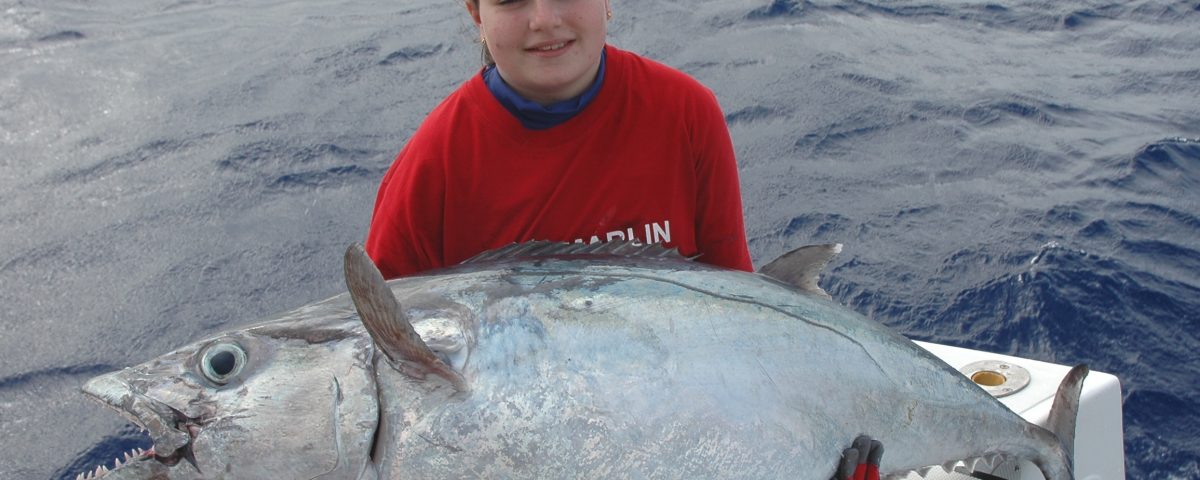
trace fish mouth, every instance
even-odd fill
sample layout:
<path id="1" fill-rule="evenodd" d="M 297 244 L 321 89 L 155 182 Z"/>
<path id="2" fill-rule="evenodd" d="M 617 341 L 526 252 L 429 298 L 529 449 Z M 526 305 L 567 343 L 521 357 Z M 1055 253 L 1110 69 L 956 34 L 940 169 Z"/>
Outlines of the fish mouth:
<path id="1" fill-rule="evenodd" d="M 199 472 L 192 447 L 194 440 L 203 427 L 201 422 L 166 404 L 152 399 L 133 391 L 126 382 L 117 377 L 121 371 L 91 379 L 82 389 L 87 397 L 120 414 L 147 434 L 153 442 L 153 446 L 147 450 L 138 449 L 126 454 L 125 463 L 118 458 L 114 469 L 110 470 L 103 466 L 85 476 L 77 477 L 83 479 L 100 478 L 117 469 L 127 468 L 135 463 L 152 461 L 167 467 L 173 467 L 185 459 Z"/>
<path id="2" fill-rule="evenodd" d="M 74 480 L 89 480 L 98 479 L 106 477 L 111 473 L 133 465 L 138 462 L 153 461 L 154 457 L 153 446 L 148 450 L 136 448 L 124 454 L 124 461 L 119 457 L 114 461 L 114 465 L 111 469 L 106 465 L 98 466 L 93 470 L 77 474 Z"/>

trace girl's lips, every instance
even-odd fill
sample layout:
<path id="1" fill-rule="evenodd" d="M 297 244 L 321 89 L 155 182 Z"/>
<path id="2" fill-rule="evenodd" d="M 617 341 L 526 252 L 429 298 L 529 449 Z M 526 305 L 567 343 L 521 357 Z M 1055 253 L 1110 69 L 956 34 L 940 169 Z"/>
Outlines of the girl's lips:
<path id="1" fill-rule="evenodd" d="M 561 41 L 545 43 L 532 47 L 526 49 L 526 51 L 532 54 L 545 57 L 551 57 L 560 55 L 567 51 L 568 48 L 574 44 L 575 40 L 564 40 Z"/>

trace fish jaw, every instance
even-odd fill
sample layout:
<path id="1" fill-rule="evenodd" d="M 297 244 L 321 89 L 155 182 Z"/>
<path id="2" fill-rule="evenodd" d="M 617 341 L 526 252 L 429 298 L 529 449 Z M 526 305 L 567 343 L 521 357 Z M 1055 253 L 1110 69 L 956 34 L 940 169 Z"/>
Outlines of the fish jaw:
<path id="1" fill-rule="evenodd" d="M 91 471 L 81 473 L 76 475 L 75 480 L 95 480 L 99 479 L 110 480 L 168 479 L 195 479 L 202 478 L 199 472 L 188 466 L 180 465 L 176 467 L 169 466 L 157 460 L 154 453 L 153 448 L 149 450 L 136 449 L 126 453 L 124 461 L 119 458 L 115 461 L 114 468 L 110 469 L 106 466 L 100 466 Z"/>
<path id="2" fill-rule="evenodd" d="M 124 464 L 118 459 L 115 469 L 109 470 L 105 467 L 98 467 L 96 471 L 78 477 L 82 479 L 101 478 L 112 479 L 160 477 L 166 475 L 170 478 L 198 478 L 200 473 L 196 468 L 191 445 L 197 430 L 196 421 L 168 405 L 150 398 L 135 391 L 128 377 L 138 375 L 129 368 L 96 377 L 88 381 L 82 388 L 87 397 L 117 412 L 149 434 L 153 442 L 151 450 L 135 451 L 133 455 L 127 455 Z"/>

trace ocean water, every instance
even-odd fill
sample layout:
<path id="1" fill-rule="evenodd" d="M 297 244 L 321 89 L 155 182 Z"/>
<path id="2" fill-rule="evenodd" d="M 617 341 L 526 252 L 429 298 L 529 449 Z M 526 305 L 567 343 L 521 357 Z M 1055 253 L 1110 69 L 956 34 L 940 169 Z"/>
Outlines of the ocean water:
<path id="1" fill-rule="evenodd" d="M 1083 363 L 1118 376 L 1123 384 L 1127 478 L 1200 479 L 1200 101 L 1200 1 L 989 1 L 614 0 L 609 42 L 682 69 L 712 88 L 722 103 L 737 148 L 751 252 L 758 265 L 802 244 L 837 241 L 846 245 L 822 282 L 836 299 L 914 338 L 1067 364 Z M 378 182 L 397 151 L 433 106 L 480 67 L 476 32 L 459 1 L 139 0 L 0 0 L 0 452 L 0 478 L 70 478 L 148 441 L 116 415 L 83 399 L 77 388 L 92 375 L 144 361 L 199 337 L 342 292 L 341 252 L 364 235 Z"/>

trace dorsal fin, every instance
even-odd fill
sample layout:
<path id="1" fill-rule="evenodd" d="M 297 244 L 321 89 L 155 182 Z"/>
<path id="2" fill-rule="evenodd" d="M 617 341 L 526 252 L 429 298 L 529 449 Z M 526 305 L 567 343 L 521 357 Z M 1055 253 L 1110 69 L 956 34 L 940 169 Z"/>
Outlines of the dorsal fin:
<path id="1" fill-rule="evenodd" d="M 821 296 L 827 299 L 832 299 L 817 283 L 820 274 L 831 259 L 841 252 L 842 244 L 824 244 L 822 245 L 811 245 L 798 248 L 781 256 L 759 269 L 758 273 L 766 275 L 794 286 L 801 290 Z"/>
<path id="2" fill-rule="evenodd" d="M 422 339 L 404 313 L 382 275 L 360 244 L 353 244 L 346 250 L 344 266 L 345 279 L 354 304 L 362 321 L 375 343 L 397 369 L 411 376 L 422 378 L 428 373 L 436 374 L 451 382 L 457 390 L 463 391 L 466 387 L 464 378 L 439 358 Z"/>
<path id="3" fill-rule="evenodd" d="M 644 244 L 628 242 L 571 243 L 547 241 L 528 241 L 509 245 L 481 253 L 462 262 L 464 264 L 513 259 L 523 259 L 572 255 L 599 255 L 646 258 L 683 258 L 676 249 L 669 249 L 659 244 Z"/>

